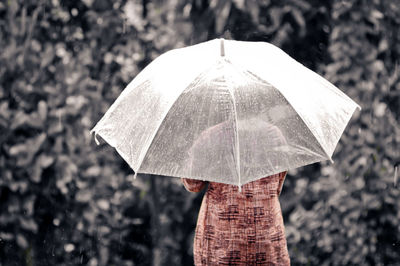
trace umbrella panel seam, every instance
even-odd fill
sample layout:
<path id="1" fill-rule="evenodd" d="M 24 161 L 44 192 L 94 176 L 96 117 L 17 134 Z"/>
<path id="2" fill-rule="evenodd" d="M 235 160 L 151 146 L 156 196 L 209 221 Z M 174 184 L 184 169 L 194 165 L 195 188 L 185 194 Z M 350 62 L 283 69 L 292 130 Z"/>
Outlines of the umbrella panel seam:
<path id="1" fill-rule="evenodd" d="M 300 113 L 301 112 L 297 112 L 293 105 L 291 103 L 285 95 L 277 88 L 272 84 L 264 80 L 256 74 L 251 71 L 247 70 L 244 70 L 244 73 L 247 73 L 255 78 L 262 83 L 268 85 L 272 86 L 288 103 L 288 106 L 290 106 L 304 123 L 306 127 L 305 128 L 309 130 L 312 136 L 315 138 L 321 149 L 330 161 L 333 163 L 332 159 L 331 158 L 319 140 L 312 131 L 311 129 L 310 131 L 310 127 L 307 122 Z"/>

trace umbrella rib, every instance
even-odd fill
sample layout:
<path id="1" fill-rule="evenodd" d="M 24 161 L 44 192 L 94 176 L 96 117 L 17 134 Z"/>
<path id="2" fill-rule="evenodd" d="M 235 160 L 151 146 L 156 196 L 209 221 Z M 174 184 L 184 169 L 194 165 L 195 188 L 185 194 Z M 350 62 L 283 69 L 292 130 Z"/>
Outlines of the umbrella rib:
<path id="1" fill-rule="evenodd" d="M 235 123 L 235 136 L 236 156 L 236 165 L 238 176 L 238 182 L 239 190 L 241 193 L 241 177 L 240 158 L 240 152 L 239 139 L 238 122 L 236 104 L 236 100 L 232 89 L 230 86 L 226 86 L 228 87 L 228 90 L 232 98 L 233 104 L 233 108 Z"/>
<path id="2" fill-rule="evenodd" d="M 135 180 L 138 172 L 141 166 L 148 151 L 156 136 L 158 131 L 163 123 L 169 112 L 171 108 L 175 103 L 180 96 L 180 94 L 178 94 L 178 97 L 172 101 L 170 107 L 165 110 L 168 110 L 164 113 L 162 118 L 156 129 L 152 135 L 149 142 L 148 143 L 142 151 L 139 158 L 139 163 L 137 168 L 137 172 L 136 170 L 134 176 Z M 185 86 L 185 88 L 184 91 L 186 88 Z"/>

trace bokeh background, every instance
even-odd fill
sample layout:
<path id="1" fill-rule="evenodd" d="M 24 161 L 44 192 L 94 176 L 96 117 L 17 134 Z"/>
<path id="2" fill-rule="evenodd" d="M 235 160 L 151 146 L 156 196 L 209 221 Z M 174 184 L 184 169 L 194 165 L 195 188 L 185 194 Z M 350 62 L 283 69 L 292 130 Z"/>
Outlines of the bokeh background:
<path id="1" fill-rule="evenodd" d="M 165 51 L 223 36 L 238 40 L 267 41 L 278 46 L 302 63 L 328 79 L 362 106 L 362 111 L 355 113 L 333 156 L 335 163 L 315 164 L 289 172 L 280 198 L 284 216 L 289 251 L 293 265 L 400 265 L 400 185 L 399 177 L 400 147 L 400 3 L 392 0 L 333 0 L 329 1 L 307 0 L 187 0 L 9 0 L 0 2 L 0 265 L 193 265 L 192 244 L 197 215 L 203 194 L 187 193 L 178 179 L 141 175 L 132 183 L 133 171 L 108 144 L 96 145 L 89 131 L 132 79 L 151 61 Z"/>

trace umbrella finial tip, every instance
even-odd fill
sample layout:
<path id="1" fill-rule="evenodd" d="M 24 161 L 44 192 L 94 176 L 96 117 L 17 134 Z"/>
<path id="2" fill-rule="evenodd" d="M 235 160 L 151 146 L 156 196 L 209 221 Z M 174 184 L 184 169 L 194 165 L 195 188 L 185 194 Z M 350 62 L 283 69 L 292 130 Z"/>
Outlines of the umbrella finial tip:
<path id="1" fill-rule="evenodd" d="M 225 55 L 224 40 L 222 37 L 220 40 L 220 49 L 221 57 L 224 57 Z"/>

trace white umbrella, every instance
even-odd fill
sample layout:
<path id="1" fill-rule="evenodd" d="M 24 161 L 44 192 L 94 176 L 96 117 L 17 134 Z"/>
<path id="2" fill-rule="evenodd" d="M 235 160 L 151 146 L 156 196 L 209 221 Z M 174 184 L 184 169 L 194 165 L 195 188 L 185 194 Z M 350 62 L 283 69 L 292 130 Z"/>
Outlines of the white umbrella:
<path id="1" fill-rule="evenodd" d="M 280 49 L 271 44 L 263 42 L 250 42 L 216 39 L 207 42 L 170 51 L 160 56 L 147 66 L 124 90 L 92 131 L 114 147 L 135 172 L 196 179 L 239 185 L 286 170 L 325 160 L 330 160 L 336 146 L 347 124 L 358 105 L 331 83 L 296 61 Z"/>

